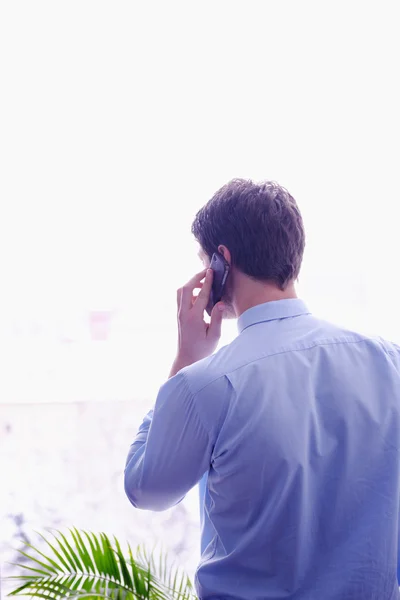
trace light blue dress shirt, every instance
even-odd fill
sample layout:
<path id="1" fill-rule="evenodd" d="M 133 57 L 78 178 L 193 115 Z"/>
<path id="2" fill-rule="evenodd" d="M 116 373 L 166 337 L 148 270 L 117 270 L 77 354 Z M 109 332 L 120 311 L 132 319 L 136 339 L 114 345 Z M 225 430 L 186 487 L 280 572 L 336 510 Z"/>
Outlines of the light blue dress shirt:
<path id="1" fill-rule="evenodd" d="M 182 370 L 162 386 L 154 408 L 145 419 L 130 450 L 125 471 L 125 490 L 132 504 L 139 508 L 160 511 L 175 505 L 207 473 L 202 522 L 202 557 L 195 577 L 199 599 L 295 600 L 392 600 L 400 598 L 397 582 L 400 490 L 400 349 L 392 344 L 338 328 L 311 315 L 301 300 L 293 299 L 261 304 L 245 312 L 238 321 L 239 337 L 212 356 Z"/>

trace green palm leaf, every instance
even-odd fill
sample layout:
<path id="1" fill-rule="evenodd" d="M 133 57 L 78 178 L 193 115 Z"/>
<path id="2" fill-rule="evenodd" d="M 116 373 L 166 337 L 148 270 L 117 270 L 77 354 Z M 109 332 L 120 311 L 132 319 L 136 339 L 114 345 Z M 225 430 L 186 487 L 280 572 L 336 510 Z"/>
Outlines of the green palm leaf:
<path id="1" fill-rule="evenodd" d="M 116 536 L 112 540 L 104 533 L 96 534 L 74 528 L 69 530 L 67 535 L 59 531 L 52 534 L 56 542 L 52 543 L 44 536 L 39 534 L 45 544 L 45 551 L 40 550 L 28 544 L 18 552 L 30 562 L 17 565 L 24 574 L 10 578 L 20 580 L 19 585 L 11 592 L 10 596 L 27 596 L 38 598 L 61 600 L 62 598 L 97 600 L 193 600 L 194 596 L 191 584 L 187 576 L 174 566 L 169 564 L 168 557 L 161 553 L 156 563 L 154 553 L 148 553 L 144 548 L 139 548 L 135 556 L 128 543 L 126 556 Z"/>

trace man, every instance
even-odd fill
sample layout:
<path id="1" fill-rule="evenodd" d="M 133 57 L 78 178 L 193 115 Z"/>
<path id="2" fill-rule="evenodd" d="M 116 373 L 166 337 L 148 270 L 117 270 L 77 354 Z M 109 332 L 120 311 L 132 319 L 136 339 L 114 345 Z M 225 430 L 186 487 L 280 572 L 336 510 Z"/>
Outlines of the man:
<path id="1" fill-rule="evenodd" d="M 397 581 L 400 487 L 400 348 L 317 320 L 296 296 L 295 285 L 301 265 L 305 241 L 302 219 L 294 198 L 274 182 L 257 183 L 235 179 L 222 188 L 197 214 L 193 227 L 206 268 L 213 253 L 219 251 L 230 265 L 225 298 L 214 307 L 209 325 L 203 320 L 214 274 L 207 269 L 196 275 L 178 293 L 179 347 L 169 380 L 161 387 L 154 409 L 145 419 L 130 450 L 125 473 L 125 490 L 134 507 L 162 511 L 179 502 L 207 473 L 202 532 L 203 551 L 195 582 L 200 599 L 392 600 L 400 598 Z M 212 356 L 218 343 L 223 313 L 238 317 L 239 337 Z"/>

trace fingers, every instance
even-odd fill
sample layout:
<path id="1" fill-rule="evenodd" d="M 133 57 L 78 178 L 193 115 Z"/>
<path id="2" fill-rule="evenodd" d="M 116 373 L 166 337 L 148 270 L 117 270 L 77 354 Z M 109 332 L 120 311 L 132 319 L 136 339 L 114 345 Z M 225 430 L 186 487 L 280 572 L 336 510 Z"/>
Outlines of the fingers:
<path id="1" fill-rule="evenodd" d="M 179 290 L 178 291 L 178 305 L 181 310 L 187 310 L 191 308 L 192 304 L 193 294 L 194 290 L 202 287 L 201 283 L 204 278 L 206 274 L 206 269 L 197 274 L 194 277 L 190 279 L 188 283 Z"/>
<path id="2" fill-rule="evenodd" d="M 207 269 L 206 274 L 205 280 L 195 303 L 196 308 L 198 308 L 202 313 L 206 309 L 209 299 L 211 291 L 213 278 L 213 273 L 212 269 Z"/>
<path id="3" fill-rule="evenodd" d="M 181 288 L 177 290 L 177 304 L 178 308 L 180 308 L 181 302 L 182 288 Z M 197 287 L 194 289 L 201 289 L 203 285 L 202 282 L 195 286 Z M 193 296 L 193 303 L 197 298 L 197 296 Z"/>

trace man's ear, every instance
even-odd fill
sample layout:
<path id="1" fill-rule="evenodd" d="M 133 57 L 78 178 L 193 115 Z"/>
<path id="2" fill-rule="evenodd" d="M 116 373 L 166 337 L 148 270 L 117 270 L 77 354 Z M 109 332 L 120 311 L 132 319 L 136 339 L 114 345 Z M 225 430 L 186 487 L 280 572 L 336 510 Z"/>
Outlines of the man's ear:
<path id="1" fill-rule="evenodd" d="M 222 254 L 230 266 L 231 264 L 231 254 L 227 247 L 223 245 L 219 245 L 218 247 L 218 251 Z"/>

